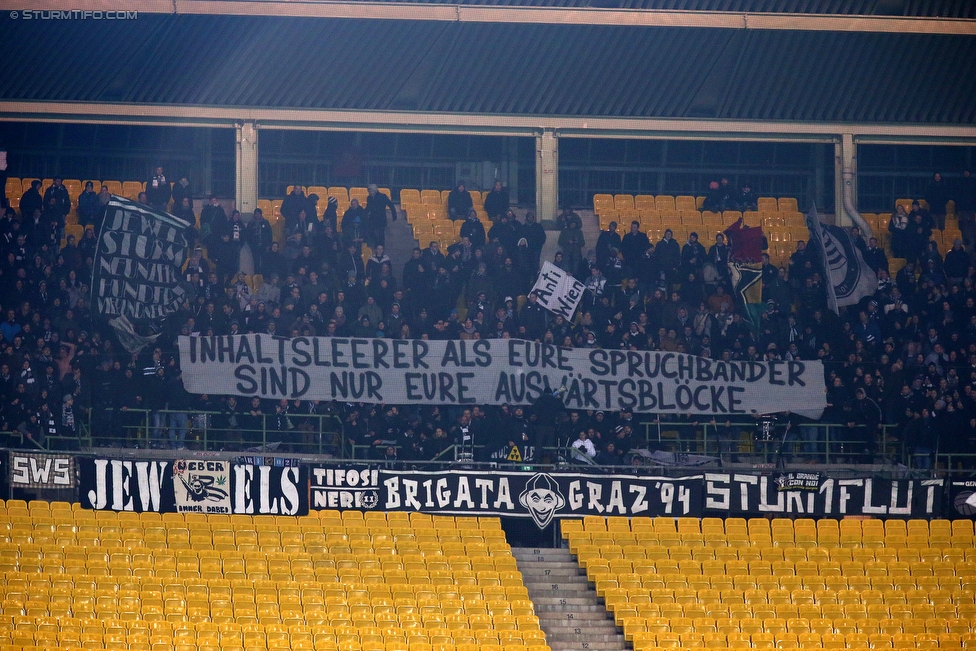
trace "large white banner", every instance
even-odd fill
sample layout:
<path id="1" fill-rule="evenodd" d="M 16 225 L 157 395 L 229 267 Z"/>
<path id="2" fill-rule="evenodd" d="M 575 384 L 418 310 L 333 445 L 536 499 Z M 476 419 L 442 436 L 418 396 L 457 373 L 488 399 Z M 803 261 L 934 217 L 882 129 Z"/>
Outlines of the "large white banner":
<path id="1" fill-rule="evenodd" d="M 565 387 L 562 400 L 569 409 L 630 410 L 641 413 L 697 414 L 714 416 L 792 412 L 818 419 L 826 405 L 823 367 L 820 361 L 726 362 L 672 352 L 589 349 L 566 349 L 547 344 L 514 339 L 454 340 L 440 341 L 314 337 L 280 338 L 266 334 L 178 337 L 183 383 L 190 393 L 393 404 L 487 405 L 531 405 L 542 393 Z"/>
<path id="2" fill-rule="evenodd" d="M 585 291 L 585 286 L 572 275 L 546 261 L 543 266 L 539 276 L 532 290 L 537 293 L 540 305 L 554 314 L 561 315 L 567 319 L 571 319 Z"/>

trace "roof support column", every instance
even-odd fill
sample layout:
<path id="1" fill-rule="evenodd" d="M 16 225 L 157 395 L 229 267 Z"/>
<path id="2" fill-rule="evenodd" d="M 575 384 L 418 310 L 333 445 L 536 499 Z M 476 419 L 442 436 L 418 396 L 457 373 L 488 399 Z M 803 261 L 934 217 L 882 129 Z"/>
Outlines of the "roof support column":
<path id="1" fill-rule="evenodd" d="M 554 219 L 558 211 L 558 145 L 557 136 L 554 129 L 544 129 L 541 133 L 536 135 L 536 213 L 539 220 L 549 220 Z"/>
<path id="2" fill-rule="evenodd" d="M 242 215 L 251 215 L 257 206 L 258 192 L 258 134 L 255 122 L 250 121 L 235 124 L 236 136 L 236 209 L 241 211 Z"/>
<path id="3" fill-rule="evenodd" d="M 856 209 L 857 195 L 857 153 L 853 135 L 849 133 L 840 135 L 840 141 L 835 143 L 835 205 L 836 225 L 847 227 L 855 225 L 850 215 L 850 208 Z"/>

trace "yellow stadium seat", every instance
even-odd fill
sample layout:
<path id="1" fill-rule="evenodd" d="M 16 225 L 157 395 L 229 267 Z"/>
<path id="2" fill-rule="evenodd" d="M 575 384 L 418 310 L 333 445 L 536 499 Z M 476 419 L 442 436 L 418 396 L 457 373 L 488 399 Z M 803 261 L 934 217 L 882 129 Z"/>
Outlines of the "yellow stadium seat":
<path id="1" fill-rule="evenodd" d="M 400 205 L 411 204 L 417 204 L 422 203 L 422 200 L 420 191 L 415 189 L 400 189 L 399 199 Z"/>
<path id="2" fill-rule="evenodd" d="M 633 195 L 625 194 L 617 194 L 613 196 L 614 202 L 614 206 L 618 211 L 623 210 L 635 210 L 634 199 Z"/>
<path id="3" fill-rule="evenodd" d="M 673 211 L 677 210 L 675 202 L 675 197 L 670 195 L 659 195 L 655 197 L 655 206 L 658 210 L 665 211 Z M 695 210 L 693 207 L 691 210 Z"/>
<path id="4" fill-rule="evenodd" d="M 634 206 L 638 211 L 649 210 L 653 210 L 656 206 L 655 197 L 651 195 L 636 195 L 634 198 Z"/>
<path id="5" fill-rule="evenodd" d="M 757 201 L 757 210 L 761 212 L 778 212 L 778 203 L 776 198 L 768 197 L 760 197 Z"/>
<path id="6" fill-rule="evenodd" d="M 798 206 L 796 198 L 786 197 L 780 197 L 778 200 L 778 210 L 781 212 L 798 212 Z"/>

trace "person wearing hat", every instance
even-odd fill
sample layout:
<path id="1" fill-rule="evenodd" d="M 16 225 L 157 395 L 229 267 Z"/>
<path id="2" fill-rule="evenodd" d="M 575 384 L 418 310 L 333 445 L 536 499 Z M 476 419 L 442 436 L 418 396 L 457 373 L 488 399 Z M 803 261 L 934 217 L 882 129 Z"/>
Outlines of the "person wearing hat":
<path id="1" fill-rule="evenodd" d="M 465 190 L 465 185 L 463 181 L 458 181 L 455 189 L 450 192 L 448 198 L 448 213 L 451 220 L 458 220 L 465 219 L 469 212 L 473 207 L 473 201 L 469 192 Z"/>
<path id="2" fill-rule="evenodd" d="M 358 279 L 365 279 L 365 266 L 363 262 L 359 247 L 356 242 L 347 242 L 346 251 L 337 262 L 337 269 L 340 274 L 353 275 Z"/>
<path id="3" fill-rule="evenodd" d="M 376 184 L 368 184 L 368 196 L 365 208 L 366 214 L 366 236 L 371 248 L 385 244 L 386 214 L 387 208 L 391 212 L 392 220 L 396 221 L 398 216 L 396 207 L 386 194 L 379 192 Z"/>

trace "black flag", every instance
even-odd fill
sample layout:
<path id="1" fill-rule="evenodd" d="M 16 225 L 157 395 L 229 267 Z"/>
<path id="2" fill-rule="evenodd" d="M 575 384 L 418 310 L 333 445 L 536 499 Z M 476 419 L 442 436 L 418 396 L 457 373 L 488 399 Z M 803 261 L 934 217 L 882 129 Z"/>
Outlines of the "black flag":
<path id="1" fill-rule="evenodd" d="M 177 311 L 185 299 L 185 291 L 181 284 L 182 267 L 187 257 L 186 231 L 192 224 L 180 218 L 118 196 L 113 196 L 106 207 L 106 214 L 98 240 L 91 287 L 94 311 L 108 318 L 126 349 L 136 352 L 156 338 L 139 335 L 136 325 L 159 320 Z"/>

